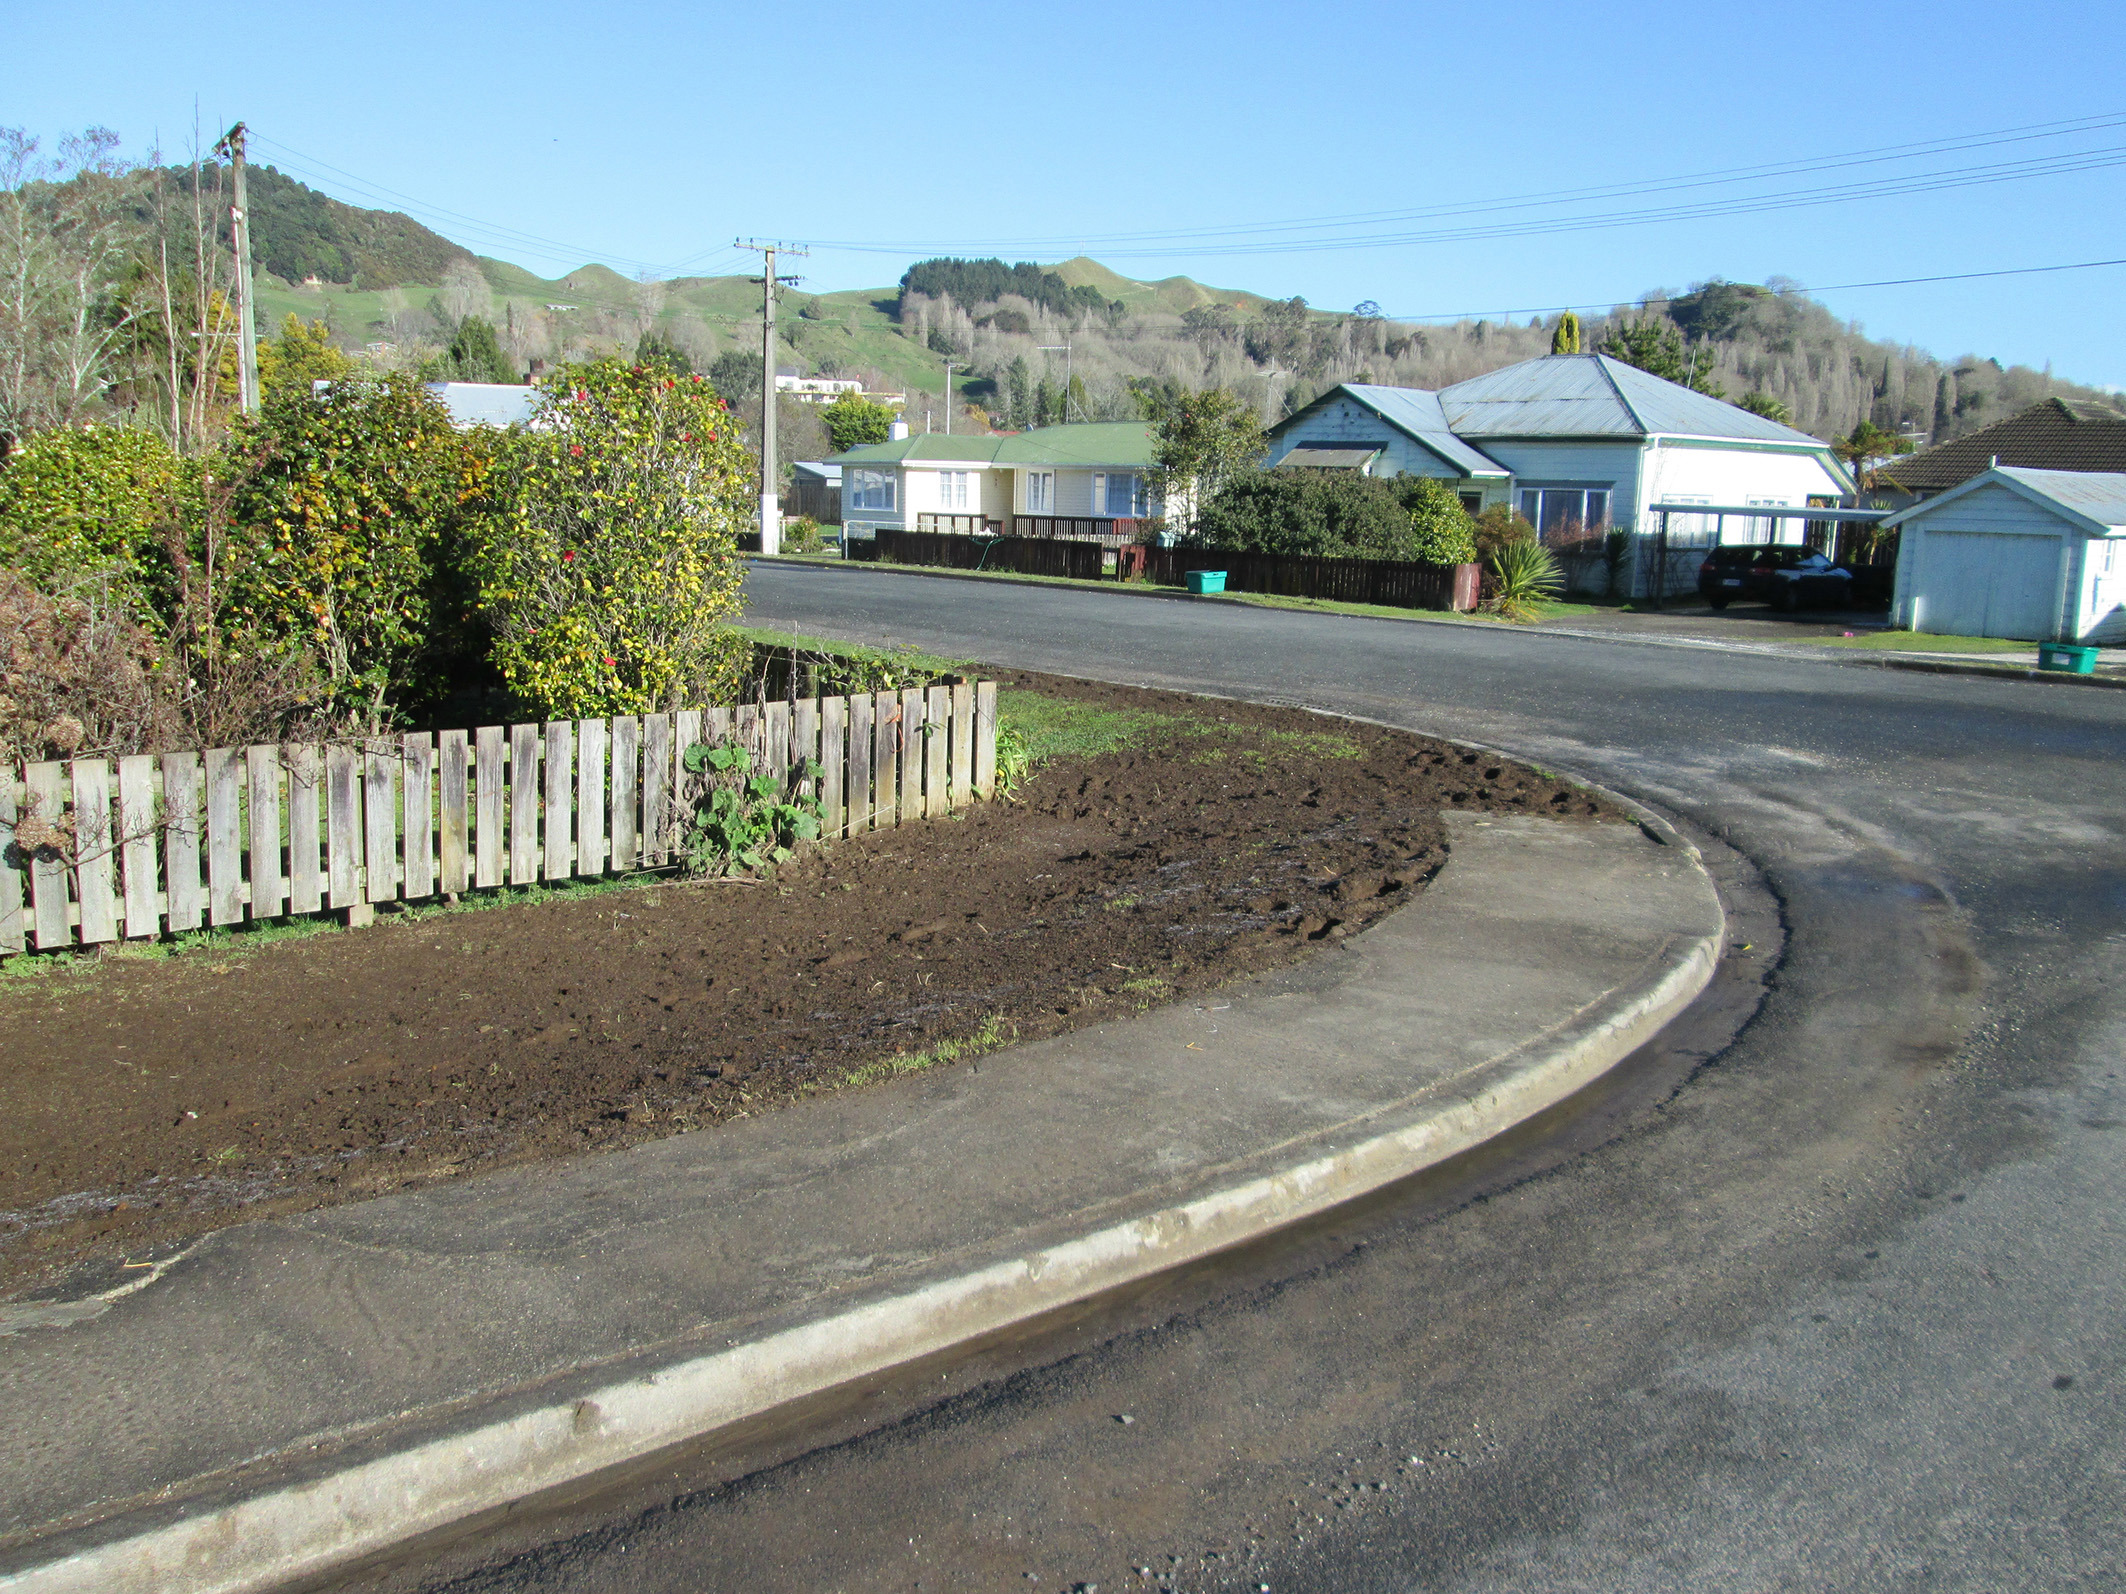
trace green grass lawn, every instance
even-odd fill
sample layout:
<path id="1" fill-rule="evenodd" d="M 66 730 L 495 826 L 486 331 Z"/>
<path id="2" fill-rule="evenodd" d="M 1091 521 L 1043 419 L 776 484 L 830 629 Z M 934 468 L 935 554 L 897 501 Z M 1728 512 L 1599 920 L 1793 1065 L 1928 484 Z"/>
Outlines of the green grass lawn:
<path id="1" fill-rule="evenodd" d="M 1816 645 L 1865 650 L 1989 654 L 2032 651 L 2037 643 L 2010 639 L 1946 635 L 1891 630 L 1871 632 L 1851 637 L 1825 639 Z"/>

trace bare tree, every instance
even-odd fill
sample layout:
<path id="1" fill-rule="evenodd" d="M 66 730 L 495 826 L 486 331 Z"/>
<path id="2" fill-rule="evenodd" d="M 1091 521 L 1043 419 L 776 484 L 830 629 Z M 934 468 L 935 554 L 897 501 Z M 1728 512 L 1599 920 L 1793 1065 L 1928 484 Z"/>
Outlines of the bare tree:
<path id="1" fill-rule="evenodd" d="M 136 203 L 142 186 L 141 169 L 117 156 L 118 135 L 100 127 L 63 139 L 55 156 L 40 157 L 39 142 L 20 128 L 0 128 L 0 427 L 13 432 L 73 424 L 96 412 L 114 375 L 114 356 L 127 342 L 138 311 L 116 292 L 146 240 Z"/>
<path id="2" fill-rule="evenodd" d="M 451 263 L 445 270 L 438 298 L 452 328 L 471 316 L 488 317 L 492 307 L 492 292 L 483 274 L 471 261 L 460 259 Z"/>

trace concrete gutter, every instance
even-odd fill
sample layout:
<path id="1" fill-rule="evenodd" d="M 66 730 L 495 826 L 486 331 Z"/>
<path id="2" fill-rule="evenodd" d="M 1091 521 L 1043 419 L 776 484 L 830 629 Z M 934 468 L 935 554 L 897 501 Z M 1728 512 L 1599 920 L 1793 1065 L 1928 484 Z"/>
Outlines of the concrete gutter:
<path id="1" fill-rule="evenodd" d="M 1693 849 L 1665 827 L 1450 815 L 1452 860 L 1416 904 L 1298 967 L 1183 1004 L 709 1133 L 220 1232 L 107 1310 L 0 1338 L 0 1376 L 16 1437 L 0 1464 L 0 1589 L 51 1594 L 236 1594 L 310 1576 L 1259 1237 L 1456 1156 L 1572 1094 L 1651 1037 L 1710 981 L 1724 938 L 1718 898 Z"/>

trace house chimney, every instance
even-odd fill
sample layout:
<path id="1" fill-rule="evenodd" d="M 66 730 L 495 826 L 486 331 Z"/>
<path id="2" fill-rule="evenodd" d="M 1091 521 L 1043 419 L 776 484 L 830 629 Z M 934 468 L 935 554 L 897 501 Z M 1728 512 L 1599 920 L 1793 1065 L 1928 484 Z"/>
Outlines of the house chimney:
<path id="1" fill-rule="evenodd" d="M 889 424 L 889 441 L 897 441 L 906 440 L 910 435 L 908 423 L 904 420 L 896 419 Z"/>

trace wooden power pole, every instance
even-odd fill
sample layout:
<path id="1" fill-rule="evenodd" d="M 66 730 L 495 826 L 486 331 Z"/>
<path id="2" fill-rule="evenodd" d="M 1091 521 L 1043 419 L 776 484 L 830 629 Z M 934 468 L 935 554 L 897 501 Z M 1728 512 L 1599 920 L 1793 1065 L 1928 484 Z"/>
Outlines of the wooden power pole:
<path id="1" fill-rule="evenodd" d="M 239 345 L 239 393 L 241 410 L 254 414 L 260 405 L 251 250 L 246 189 L 245 124 L 239 122 L 221 139 L 216 152 L 227 151 L 233 166 L 233 185 L 231 214 L 235 268 L 235 290 Z"/>
<path id="2" fill-rule="evenodd" d="M 778 398 L 775 365 L 776 294 L 779 285 L 797 282 L 797 277 L 778 278 L 776 267 L 778 253 L 805 257 L 809 250 L 776 242 L 737 240 L 736 247 L 764 254 L 764 275 L 760 280 L 764 289 L 760 504 L 761 553 L 771 555 L 779 551 L 780 520 L 776 428 Z"/>

